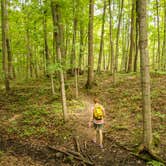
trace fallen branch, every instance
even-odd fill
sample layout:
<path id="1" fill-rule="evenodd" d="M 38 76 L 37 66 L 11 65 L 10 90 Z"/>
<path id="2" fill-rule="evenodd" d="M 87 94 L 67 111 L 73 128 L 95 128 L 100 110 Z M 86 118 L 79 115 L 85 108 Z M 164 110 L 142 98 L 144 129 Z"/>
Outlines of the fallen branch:
<path id="1" fill-rule="evenodd" d="M 78 136 L 76 136 L 72 139 L 74 139 L 74 141 L 77 152 L 81 152 L 81 150 L 78 139 Z"/>
<path id="2" fill-rule="evenodd" d="M 141 151 L 138 153 L 133 152 L 133 150 L 128 148 L 116 141 L 114 140 L 116 139 L 113 139 L 107 136 L 105 136 L 109 141 L 113 141 L 116 145 L 127 151 L 132 155 L 134 155 L 134 156 L 147 162 L 148 161 L 155 160 L 160 162 L 166 164 L 166 161 L 165 161 L 161 158 L 152 152 L 153 151 L 147 150 L 143 150 Z M 144 152 L 142 151 L 147 152 L 145 154 L 149 155 L 149 157 L 141 155 L 141 152 Z"/>
<path id="3" fill-rule="evenodd" d="M 51 146 L 48 147 L 48 148 L 62 153 L 68 156 L 71 156 L 76 159 L 83 162 L 84 163 L 89 164 L 87 165 L 92 165 L 94 164 L 82 156 L 79 152 L 75 152 L 70 150 L 65 150 L 64 148 L 64 150 Z"/>

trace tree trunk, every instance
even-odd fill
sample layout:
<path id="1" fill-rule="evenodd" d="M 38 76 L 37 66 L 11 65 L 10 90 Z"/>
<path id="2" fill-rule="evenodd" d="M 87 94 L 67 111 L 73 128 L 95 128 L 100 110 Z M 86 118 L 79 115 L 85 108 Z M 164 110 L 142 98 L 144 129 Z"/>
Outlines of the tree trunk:
<path id="1" fill-rule="evenodd" d="M 156 4 L 157 10 L 156 8 L 157 12 L 157 27 L 158 41 L 158 46 L 157 50 L 158 50 L 157 60 L 158 70 L 160 70 L 160 27 L 159 14 L 159 4 L 158 0 L 156 0 Z"/>
<path id="2" fill-rule="evenodd" d="M 76 6 L 78 6 L 74 3 L 76 3 L 75 0 L 73 0 L 73 13 L 74 17 L 73 22 L 73 39 L 72 44 L 71 59 L 71 67 L 70 67 L 72 70 L 72 74 L 75 74 L 75 71 L 74 71 L 76 67 L 76 42 L 77 28 L 77 18 L 76 14 L 77 16 L 76 10 Z"/>
<path id="3" fill-rule="evenodd" d="M 119 51 L 119 37 L 120 31 L 121 21 L 123 8 L 124 2 L 124 0 L 121 0 L 121 7 L 119 7 L 119 14 L 118 25 L 116 37 L 116 47 L 115 62 L 115 72 L 119 71 L 118 70 L 118 65 Z"/>
<path id="4" fill-rule="evenodd" d="M 136 48 L 134 62 L 134 72 L 137 72 L 137 62 L 138 58 L 139 44 L 139 40 L 138 35 L 139 37 L 139 31 L 138 18 L 137 14 L 138 12 L 138 7 L 137 3 L 138 5 L 138 0 L 136 0 L 136 40 L 135 38 L 136 44 Z"/>
<path id="5" fill-rule="evenodd" d="M 54 49 L 56 49 L 57 56 L 57 60 L 60 65 L 62 65 L 62 60 L 61 49 L 62 39 L 61 36 L 63 35 L 59 33 L 62 33 L 61 28 L 61 13 L 59 5 L 52 0 L 51 2 L 52 14 L 53 18 L 54 32 L 55 38 L 54 38 L 56 41 L 55 40 L 56 46 L 54 44 Z M 65 86 L 64 79 L 64 75 L 63 70 L 62 68 L 59 72 L 60 80 L 61 92 L 62 106 L 64 122 L 67 120 L 67 114 L 66 97 Z M 55 28 L 56 27 L 58 28 Z"/>
<path id="6" fill-rule="evenodd" d="M 150 89 L 150 83 L 149 64 L 148 46 L 147 27 L 147 21 L 146 16 L 147 18 L 146 7 L 146 1 L 144 0 L 139 0 L 138 4 L 139 10 L 138 8 L 139 24 L 139 33 L 140 53 L 141 71 L 141 76 L 142 94 L 143 113 L 143 143 L 145 148 L 149 150 L 150 150 L 152 141 L 152 134 L 151 115 L 151 108 Z"/>
<path id="7" fill-rule="evenodd" d="M 126 56 L 127 44 L 129 43 L 126 42 L 128 37 L 128 23 L 125 23 L 125 20 L 123 16 L 123 28 L 124 26 L 122 34 L 123 35 L 122 40 L 122 55 L 121 64 L 120 71 L 124 72 L 125 70 L 125 64 Z"/>
<path id="8" fill-rule="evenodd" d="M 48 77 L 48 67 L 50 63 L 50 60 L 48 47 L 47 32 L 47 11 L 46 8 L 43 12 L 43 24 L 44 38 L 44 48 L 45 52 L 46 64 L 46 74 Z"/>
<path id="9" fill-rule="evenodd" d="M 165 71 L 166 69 L 166 0 L 164 0 L 164 37 L 163 41 L 162 54 L 162 62 L 161 67 L 162 65 L 162 70 Z"/>
<path id="10" fill-rule="evenodd" d="M 132 7 L 131 18 L 131 22 L 130 37 L 130 48 L 129 57 L 128 68 L 128 72 L 131 72 L 132 70 L 133 58 L 134 44 L 134 31 L 135 27 L 134 29 L 135 15 L 135 0 L 132 0 Z"/>
<path id="11" fill-rule="evenodd" d="M 89 19 L 88 34 L 88 77 L 86 85 L 87 88 L 91 88 L 93 83 L 94 78 L 93 67 L 94 69 L 94 64 L 93 49 L 93 27 L 94 11 L 94 0 L 89 0 Z"/>
<path id="12" fill-rule="evenodd" d="M 113 40 L 112 42 L 112 9 L 111 4 L 112 6 L 112 0 L 108 0 L 109 4 L 109 19 L 110 17 L 109 27 L 110 41 L 110 45 L 109 52 L 108 63 L 107 67 L 108 71 L 110 67 L 111 73 L 112 75 L 113 73 L 113 69 L 115 64 L 114 57 Z"/>
<path id="13" fill-rule="evenodd" d="M 82 63 L 84 51 L 84 30 L 82 22 L 80 24 L 80 46 L 79 59 L 79 67 L 81 71 L 82 69 Z M 79 74 L 79 73 L 78 72 L 78 74 Z"/>
<path id="14" fill-rule="evenodd" d="M 26 40 L 27 44 L 26 42 L 27 52 L 27 78 L 29 78 L 29 75 L 32 79 L 33 75 L 33 68 L 32 64 L 33 66 L 32 61 L 32 50 L 30 42 L 30 35 L 28 27 L 26 27 L 26 38 L 27 42 Z"/>
<path id="15" fill-rule="evenodd" d="M 104 29 L 105 21 L 106 7 L 106 0 L 104 0 L 103 14 L 102 21 L 101 35 L 100 46 L 99 56 L 98 60 L 98 64 L 97 71 L 100 72 L 101 70 L 101 64 L 103 51 L 103 47 L 104 43 L 103 44 L 104 36 Z"/>
<path id="16" fill-rule="evenodd" d="M 12 55 L 11 44 L 9 32 L 9 28 L 8 15 L 8 1 L 6 1 L 6 45 L 7 49 L 8 61 L 8 73 L 9 79 L 13 79 L 14 75 L 13 77 L 13 69 L 14 67 L 12 63 Z"/>
<path id="17" fill-rule="evenodd" d="M 9 91 L 10 89 L 9 77 L 8 66 L 7 48 L 7 42 L 6 44 L 7 35 L 6 37 L 7 33 L 7 24 L 8 20 L 7 15 L 7 1 L 5 0 L 1 0 L 1 11 L 2 9 L 1 15 L 1 19 L 2 35 L 2 53 L 3 69 L 4 75 L 5 87 L 6 91 Z"/>

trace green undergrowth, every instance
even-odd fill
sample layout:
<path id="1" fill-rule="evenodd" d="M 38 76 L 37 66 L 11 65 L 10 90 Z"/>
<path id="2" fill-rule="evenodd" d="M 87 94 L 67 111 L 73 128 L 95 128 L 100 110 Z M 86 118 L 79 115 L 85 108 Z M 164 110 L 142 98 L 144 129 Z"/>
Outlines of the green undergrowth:
<path id="1" fill-rule="evenodd" d="M 154 160 L 147 162 L 147 166 L 166 166 L 162 163 Z"/>
<path id="2" fill-rule="evenodd" d="M 86 77 L 81 75 L 79 78 L 79 98 L 75 100 L 75 86 L 74 77 L 69 78 L 66 82 L 66 91 L 68 112 L 71 116 L 70 120 L 64 125 L 63 119 L 62 108 L 60 96 L 60 87 L 58 82 L 55 83 L 55 95 L 51 94 L 50 80 L 45 79 L 28 81 L 29 82 L 18 83 L 14 86 L 10 94 L 6 95 L 5 93 L 0 94 L 0 101 L 2 112 L 1 110 L 0 122 L 3 126 L 3 122 L 8 122 L 5 129 L 9 135 L 13 135 L 22 138 L 31 139 L 35 138 L 39 140 L 43 139 L 47 141 L 66 142 L 70 139 L 74 124 L 73 118 L 73 114 L 83 112 L 85 109 L 85 102 L 81 96 L 87 96 L 91 98 L 97 97 L 106 109 L 107 126 L 109 127 L 105 130 L 109 130 L 111 135 L 117 137 L 118 141 L 132 146 L 140 143 L 142 138 L 142 124 L 143 120 L 142 113 L 142 97 L 141 90 L 140 75 L 135 73 L 127 74 L 118 74 L 117 84 L 114 86 L 112 82 L 112 76 L 108 73 L 101 75 L 95 75 L 95 83 L 91 90 L 85 89 Z M 165 137 L 166 130 L 165 123 L 166 123 L 165 108 L 166 102 L 163 97 L 166 93 L 165 83 L 166 79 L 163 75 L 157 76 L 152 74 L 151 83 L 152 116 L 152 120 L 154 144 L 156 147 L 160 149 L 160 153 L 166 153 L 161 146 L 166 146 Z M 19 117 L 9 122 L 8 121 L 16 114 L 20 115 Z"/>

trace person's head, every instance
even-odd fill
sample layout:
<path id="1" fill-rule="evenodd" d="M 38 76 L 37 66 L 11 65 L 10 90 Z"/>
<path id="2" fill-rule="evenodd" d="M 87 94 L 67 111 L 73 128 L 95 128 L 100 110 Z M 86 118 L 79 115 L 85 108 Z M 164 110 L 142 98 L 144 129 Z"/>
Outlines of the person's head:
<path id="1" fill-rule="evenodd" d="M 100 102 L 99 101 L 97 98 L 96 98 L 93 99 L 93 100 L 95 104 Z"/>

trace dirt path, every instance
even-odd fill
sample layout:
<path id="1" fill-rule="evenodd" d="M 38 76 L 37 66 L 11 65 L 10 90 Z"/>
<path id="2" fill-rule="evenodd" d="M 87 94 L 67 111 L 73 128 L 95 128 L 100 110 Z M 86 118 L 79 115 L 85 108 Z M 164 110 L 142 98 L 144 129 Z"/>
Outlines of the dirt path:
<path id="1" fill-rule="evenodd" d="M 118 166 L 123 165 L 121 166 L 127 165 L 125 166 L 131 165 L 135 166 L 139 165 L 141 166 L 145 165 L 145 161 L 140 160 L 133 156 L 127 151 L 122 148 L 116 144 L 115 140 L 116 138 L 110 135 L 110 137 L 106 134 L 110 126 L 110 123 L 107 118 L 105 119 L 104 134 L 104 148 L 105 149 L 101 150 L 97 143 L 96 145 L 91 141 L 93 137 L 93 128 L 88 128 L 88 123 L 90 115 L 90 109 L 93 103 L 93 102 L 89 97 L 84 96 L 82 99 L 84 103 L 85 107 L 84 111 L 81 111 L 75 114 L 77 118 L 76 122 L 77 126 L 74 131 L 73 133 L 77 136 L 82 144 L 87 144 L 87 148 L 86 151 L 93 161 L 96 166 L 108 166 L 112 165 L 114 166 Z"/>
<path id="2" fill-rule="evenodd" d="M 80 100 L 84 103 L 84 108 L 77 109 L 74 113 L 74 118 L 67 124 L 65 125 L 70 125 L 70 122 L 73 124 L 70 126 L 72 129 L 72 136 L 68 143 L 58 146 L 61 147 L 65 147 L 66 149 L 73 150 L 73 142 L 72 138 L 76 136 L 78 139 L 82 153 L 86 154 L 96 166 L 111 166 L 109 165 L 118 166 L 144 166 L 145 164 L 143 161 L 138 159 L 122 148 L 116 144 L 115 140 L 116 140 L 115 136 L 108 135 L 108 131 L 111 126 L 111 122 L 107 118 L 105 119 L 104 134 L 104 148 L 102 151 L 99 146 L 91 141 L 93 137 L 93 128 L 88 128 L 88 123 L 90 115 L 90 109 L 93 103 L 91 98 L 87 96 L 82 96 Z M 71 159 L 67 156 L 61 157 L 63 158 L 56 157 L 57 152 L 49 149 L 47 145 L 33 145 L 31 141 L 27 142 L 20 142 L 19 140 L 11 139 L 1 141 L 0 145 L 5 145 L 4 149 L 8 154 L 4 156 L 4 160 L 0 160 L 0 165 L 6 165 L 8 162 L 10 166 L 20 165 L 31 166 L 36 165 L 36 166 L 40 165 L 47 166 L 53 166 L 57 165 L 60 166 L 64 166 L 82 165 L 83 163 L 76 160 Z M 13 117 L 9 119 L 9 123 L 21 116 L 17 114 L 13 116 Z M 10 163 L 9 163 L 8 158 L 10 158 Z M 7 152 L 10 151 L 10 153 Z"/>

